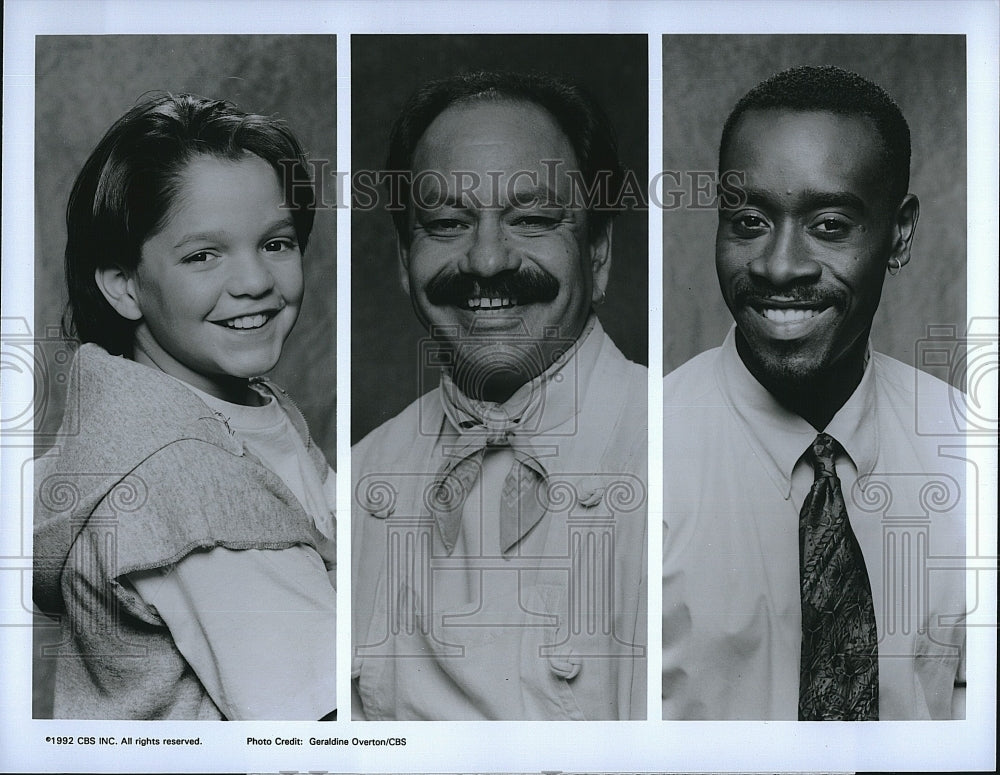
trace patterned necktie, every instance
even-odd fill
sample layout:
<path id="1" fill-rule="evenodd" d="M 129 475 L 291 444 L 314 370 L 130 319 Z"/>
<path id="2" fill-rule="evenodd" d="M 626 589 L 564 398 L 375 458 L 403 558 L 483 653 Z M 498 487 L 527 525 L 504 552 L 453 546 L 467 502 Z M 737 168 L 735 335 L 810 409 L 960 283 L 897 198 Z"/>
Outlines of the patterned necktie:
<path id="1" fill-rule="evenodd" d="M 520 440 L 515 433 L 519 420 L 510 418 L 495 404 L 488 413 L 478 419 L 456 419 L 463 444 L 449 451 L 449 459 L 438 474 L 431 493 L 430 508 L 449 554 L 454 549 L 460 528 L 462 511 L 469 494 L 481 474 L 482 465 L 487 449 L 508 446 L 513 450 L 515 460 L 504 482 L 501 498 L 499 528 L 501 553 L 507 553 L 544 515 L 546 471 L 530 445 Z"/>
<path id="2" fill-rule="evenodd" d="M 830 435 L 820 433 L 806 454 L 815 469 L 815 481 L 801 509 L 799 522 L 802 631 L 799 701 L 799 720 L 878 720 L 878 657 L 876 624 L 871 589 L 861 549 L 851 528 L 833 460 L 839 445 Z"/>

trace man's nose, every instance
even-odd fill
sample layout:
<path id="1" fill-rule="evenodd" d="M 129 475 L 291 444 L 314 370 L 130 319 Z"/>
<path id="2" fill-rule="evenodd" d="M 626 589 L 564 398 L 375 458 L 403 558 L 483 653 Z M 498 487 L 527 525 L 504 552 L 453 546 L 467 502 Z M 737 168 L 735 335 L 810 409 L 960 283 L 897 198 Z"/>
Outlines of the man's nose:
<path id="1" fill-rule="evenodd" d="M 479 219 L 472 235 L 469 248 L 461 258 L 459 269 L 464 273 L 490 277 L 504 271 L 519 269 L 520 259 L 518 252 L 512 245 L 504 231 L 499 218 L 487 216 Z"/>
<path id="2" fill-rule="evenodd" d="M 749 264 L 750 274 L 777 287 L 789 286 L 804 282 L 813 282 L 819 279 L 823 267 L 812 257 L 809 246 L 800 231 L 793 227 L 778 227 Z"/>
<path id="3" fill-rule="evenodd" d="M 258 297 L 267 294 L 274 286 L 275 280 L 269 264 L 266 257 L 256 250 L 246 250 L 238 252 L 233 256 L 228 280 L 228 291 L 235 296 L 247 296 Z"/>

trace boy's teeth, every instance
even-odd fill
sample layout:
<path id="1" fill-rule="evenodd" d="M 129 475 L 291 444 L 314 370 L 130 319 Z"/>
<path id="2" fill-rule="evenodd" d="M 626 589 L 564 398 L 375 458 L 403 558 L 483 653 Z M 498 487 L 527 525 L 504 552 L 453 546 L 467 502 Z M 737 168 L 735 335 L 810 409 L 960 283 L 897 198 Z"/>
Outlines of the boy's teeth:
<path id="1" fill-rule="evenodd" d="M 258 328 L 264 325 L 268 319 L 267 315 L 261 314 L 238 317 L 224 322 L 227 327 L 238 329 L 247 329 Z"/>
<path id="2" fill-rule="evenodd" d="M 784 308 L 780 309 L 768 308 L 764 308 L 761 313 L 765 318 L 773 322 L 783 323 L 804 321 L 817 315 L 818 311 L 814 309 L 796 309 Z"/>
<path id="3" fill-rule="evenodd" d="M 468 309 L 494 309 L 511 307 L 517 304 L 517 299 L 503 298 L 476 297 L 468 299 L 467 303 Z"/>

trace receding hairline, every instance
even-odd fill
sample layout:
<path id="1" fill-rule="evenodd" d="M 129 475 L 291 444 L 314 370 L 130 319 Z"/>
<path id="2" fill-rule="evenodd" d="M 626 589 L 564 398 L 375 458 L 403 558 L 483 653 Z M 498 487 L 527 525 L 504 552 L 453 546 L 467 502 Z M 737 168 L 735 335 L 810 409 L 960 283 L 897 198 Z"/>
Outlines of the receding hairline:
<path id="1" fill-rule="evenodd" d="M 544 117 L 557 134 L 572 156 L 572 161 L 580 166 L 572 139 L 562 126 L 556 116 L 545 106 L 533 100 L 517 95 L 509 95 L 502 92 L 498 93 L 491 91 L 461 98 L 447 105 L 430 121 L 413 146 L 411 166 L 415 172 L 418 166 L 416 163 L 421 153 L 425 151 L 427 146 L 426 140 L 444 116 L 452 112 L 469 111 L 482 107 L 487 107 L 505 104 L 532 109 Z"/>

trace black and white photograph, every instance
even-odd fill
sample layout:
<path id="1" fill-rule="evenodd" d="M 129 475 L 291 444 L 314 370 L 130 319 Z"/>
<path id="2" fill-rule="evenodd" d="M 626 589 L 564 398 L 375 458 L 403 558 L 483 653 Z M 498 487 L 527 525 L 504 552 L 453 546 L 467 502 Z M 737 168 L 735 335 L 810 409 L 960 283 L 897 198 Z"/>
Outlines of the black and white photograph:
<path id="1" fill-rule="evenodd" d="M 363 36 L 352 39 L 354 208 L 352 239 L 352 417 L 358 439 L 352 450 L 352 718 L 370 720 L 626 720 L 646 717 L 647 420 L 645 211 L 622 214 L 629 179 L 644 181 L 646 166 L 646 40 L 640 36 L 539 36 Z M 382 207 L 362 176 L 368 170 L 382 171 Z M 594 62 L 614 63 L 622 89 Z M 399 57 L 415 65 L 398 78 Z"/>
<path id="2" fill-rule="evenodd" d="M 312 174 L 335 162 L 335 39 L 329 36 L 43 36 L 36 39 L 36 228 L 34 329 L 50 335 L 40 352 L 48 379 L 35 413 L 34 586 L 33 714 L 36 718 L 105 719 L 320 719 L 336 713 L 335 475 L 329 463 L 335 455 L 335 240 L 332 213 L 317 211 Z M 306 72 L 314 73 L 319 89 L 297 88 Z"/>
<path id="3" fill-rule="evenodd" d="M 0 773 L 466 773 L 478 775 L 996 771 L 1000 264 L 1000 4 L 995 0 L 280 0 L 4 0 L 0 233 Z"/>
<path id="4" fill-rule="evenodd" d="M 664 36 L 664 167 L 717 171 L 715 207 L 664 212 L 664 347 L 671 370 L 664 381 L 663 719 L 912 720 L 964 718 L 966 601 L 964 555 L 970 466 L 962 453 L 967 364 L 943 362 L 966 334 L 965 39 L 961 36 Z M 720 74 L 739 73 L 720 89 Z"/>

